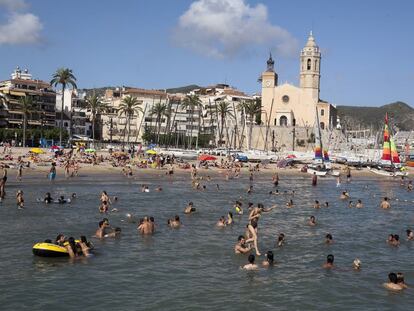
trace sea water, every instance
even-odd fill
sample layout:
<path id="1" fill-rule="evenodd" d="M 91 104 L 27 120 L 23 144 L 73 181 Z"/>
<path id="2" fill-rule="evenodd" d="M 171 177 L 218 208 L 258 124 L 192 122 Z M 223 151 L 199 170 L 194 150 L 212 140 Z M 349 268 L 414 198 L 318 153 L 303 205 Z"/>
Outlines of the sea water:
<path id="1" fill-rule="evenodd" d="M 205 191 L 192 191 L 189 176 L 175 176 L 173 183 L 162 174 L 147 176 L 140 174 L 129 179 L 118 176 L 85 176 L 68 180 L 59 179 L 53 183 L 32 177 L 19 184 L 9 181 L 7 198 L 0 206 L 0 310 L 272 310 L 411 310 L 414 303 L 413 287 L 397 294 L 382 288 L 389 272 L 403 272 L 407 283 L 414 286 L 413 243 L 405 241 L 405 229 L 414 227 L 414 194 L 401 187 L 399 180 L 359 177 L 337 188 L 334 178 L 320 178 L 317 187 L 312 187 L 309 175 L 281 176 L 279 192 L 295 190 L 295 196 L 267 194 L 273 189 L 269 175 L 255 177 L 253 194 L 245 194 L 249 184 L 248 175 L 226 182 L 222 176 L 213 177 Z M 104 216 L 98 212 L 99 196 L 102 190 L 120 198 L 113 206 L 119 210 L 107 215 L 112 226 L 122 228 L 122 236 L 117 239 L 92 240 L 95 246 L 95 256 L 72 261 L 66 258 L 40 258 L 32 255 L 32 247 L 36 242 L 55 238 L 58 233 L 77 238 L 81 235 L 92 236 Z M 231 210 L 234 215 L 233 202 L 241 198 L 246 209 L 247 202 L 262 203 L 267 207 L 277 203 L 276 209 L 259 219 L 259 248 L 263 255 L 268 250 L 274 250 L 276 264 L 274 268 L 247 272 L 239 268 L 247 262 L 247 255 L 234 255 L 234 246 L 239 235 L 245 232 L 248 215 L 236 216 L 234 225 L 221 229 L 215 227 L 217 220 Z M 145 237 L 137 233 L 136 224 L 127 222 L 127 212 L 137 217 L 154 216 L 158 231 L 152 236 Z M 77 194 L 77 198 L 70 204 L 63 205 L 39 203 L 35 201 L 47 192 L 53 196 Z M 340 192 L 347 189 L 353 201 L 362 199 L 364 209 L 348 208 L 348 202 L 339 200 Z M 25 210 L 17 210 L 14 195 L 17 189 L 24 190 Z M 178 230 L 169 229 L 166 220 L 178 214 L 184 225 Z M 386 240 L 389 233 L 399 234 L 402 241 L 400 248 L 387 245 Z M 328 254 L 334 254 L 336 268 L 328 271 L 321 268 Z M 380 210 L 379 205 L 383 196 L 393 197 L 391 210 Z M 183 210 L 191 200 L 198 211 L 191 215 L 184 215 Z M 314 200 L 329 201 L 329 208 L 312 209 Z M 275 246 L 278 234 L 284 232 L 287 244 L 281 248 Z M 354 258 L 362 260 L 362 267 L 359 272 L 351 269 Z M 327 232 L 333 234 L 334 242 L 331 246 L 323 242 Z M 317 226 L 309 227 L 306 222 L 311 215 L 316 216 Z M 142 183 L 148 184 L 152 192 L 142 194 L 140 187 Z M 295 207 L 289 210 L 284 205 L 292 197 Z M 157 186 L 162 186 L 163 192 L 152 191 Z M 262 256 L 256 259 L 258 263 L 264 260 Z"/>

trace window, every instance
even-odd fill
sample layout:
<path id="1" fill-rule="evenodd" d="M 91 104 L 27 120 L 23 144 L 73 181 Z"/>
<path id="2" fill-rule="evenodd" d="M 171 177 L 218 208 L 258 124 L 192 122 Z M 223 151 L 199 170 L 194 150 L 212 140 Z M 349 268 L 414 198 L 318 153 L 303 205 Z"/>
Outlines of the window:
<path id="1" fill-rule="evenodd" d="M 296 119 L 293 119 L 292 121 L 292 125 L 295 126 L 296 126 Z"/>
<path id="2" fill-rule="evenodd" d="M 311 59 L 308 59 L 307 62 L 307 70 L 311 70 Z"/>
<path id="3" fill-rule="evenodd" d="M 324 109 L 321 109 L 320 114 L 322 116 L 324 116 Z"/>
<path id="4" fill-rule="evenodd" d="M 319 70 L 318 69 L 318 60 L 315 60 L 315 71 Z"/>
<path id="5" fill-rule="evenodd" d="M 286 116 L 281 116 L 279 120 L 279 125 L 282 126 L 287 126 L 287 122 L 288 120 Z"/>
<path id="6" fill-rule="evenodd" d="M 325 123 L 324 122 L 320 122 L 320 127 L 323 131 L 325 128 Z"/>
<path id="7" fill-rule="evenodd" d="M 274 121 L 274 125 L 277 126 L 277 118 L 275 118 Z"/>
<path id="8" fill-rule="evenodd" d="M 285 103 L 288 103 L 289 101 L 289 96 L 285 95 L 282 97 L 282 101 Z"/>

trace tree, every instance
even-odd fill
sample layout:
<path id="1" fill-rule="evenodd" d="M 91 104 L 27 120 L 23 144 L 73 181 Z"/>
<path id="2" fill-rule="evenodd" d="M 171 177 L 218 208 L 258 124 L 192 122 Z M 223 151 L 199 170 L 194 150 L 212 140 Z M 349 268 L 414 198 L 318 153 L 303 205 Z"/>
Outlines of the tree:
<path id="1" fill-rule="evenodd" d="M 223 133 L 224 127 L 226 130 L 226 136 L 227 138 L 226 141 L 227 144 L 229 139 L 228 135 L 228 131 L 226 119 L 229 116 L 233 118 L 234 117 L 231 111 L 230 102 L 220 101 L 217 106 L 217 111 L 219 118 L 220 116 L 221 125 L 219 137 L 219 141 L 220 147 L 223 137 Z"/>
<path id="2" fill-rule="evenodd" d="M 30 96 L 24 96 L 20 98 L 19 102 L 21 106 L 21 110 L 23 114 L 23 139 L 22 146 L 25 147 L 26 145 L 26 135 L 27 119 L 27 115 L 32 113 L 34 109 L 34 107 L 33 98 Z"/>
<path id="3" fill-rule="evenodd" d="M 141 107 L 140 108 L 141 102 L 138 101 L 136 97 L 128 96 L 127 96 L 123 98 L 121 103 L 118 108 L 118 113 L 120 116 L 125 115 L 127 120 L 126 126 L 128 126 L 128 131 L 127 142 L 129 145 L 130 131 L 130 122 L 132 117 L 136 114 L 138 117 L 139 113 L 142 113 L 143 111 Z"/>
<path id="4" fill-rule="evenodd" d="M 190 131 L 189 146 L 191 150 L 192 138 L 193 125 L 194 113 L 195 109 L 200 107 L 202 103 L 198 96 L 196 95 L 187 95 L 184 99 L 181 105 L 183 109 L 189 110 L 190 118 Z"/>
<path id="5" fill-rule="evenodd" d="M 56 70 L 56 71 L 53 75 L 50 84 L 56 87 L 59 83 L 62 87 L 62 94 L 61 113 L 60 128 L 60 133 L 59 137 L 60 145 L 62 145 L 62 139 L 63 123 L 64 101 L 64 96 L 65 90 L 67 86 L 71 86 L 73 88 L 77 88 L 76 83 L 76 79 L 71 69 L 67 68 L 60 68 Z"/>
<path id="6" fill-rule="evenodd" d="M 94 93 L 93 95 L 86 97 L 85 103 L 86 101 L 87 108 L 91 110 L 92 131 L 92 136 L 94 142 L 95 140 L 95 124 L 97 115 L 98 115 L 107 110 L 108 108 L 107 104 L 101 101 L 99 97 Z"/>
<path id="7" fill-rule="evenodd" d="M 247 116 L 249 120 L 249 130 L 248 145 L 248 149 L 252 148 L 251 147 L 252 132 L 253 128 L 254 120 L 257 114 L 261 113 L 261 107 L 262 109 L 261 103 L 260 101 L 250 100 L 246 100 L 248 101 L 244 101 L 239 105 L 239 109 L 243 111 Z"/>
<path id="8" fill-rule="evenodd" d="M 163 116 L 168 116 L 169 114 L 168 107 L 165 103 L 161 103 L 161 101 L 160 101 L 153 106 L 150 111 L 150 116 L 155 115 L 156 117 L 157 137 L 157 144 L 159 144 L 160 135 L 162 119 Z"/>

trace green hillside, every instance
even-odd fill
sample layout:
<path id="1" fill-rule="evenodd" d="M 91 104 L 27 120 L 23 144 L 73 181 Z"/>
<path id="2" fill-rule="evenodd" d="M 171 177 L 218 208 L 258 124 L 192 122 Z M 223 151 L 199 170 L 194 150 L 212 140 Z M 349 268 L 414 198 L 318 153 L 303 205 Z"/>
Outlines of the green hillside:
<path id="1" fill-rule="evenodd" d="M 396 129 L 409 131 L 410 130 L 414 130 L 414 109 L 410 106 L 403 102 L 397 102 L 379 107 L 367 107 L 345 106 L 337 106 L 339 118 L 340 116 L 341 124 L 350 129 L 369 128 L 371 127 L 376 130 L 383 128 L 385 114 L 388 112 L 389 119 L 391 123 Z"/>

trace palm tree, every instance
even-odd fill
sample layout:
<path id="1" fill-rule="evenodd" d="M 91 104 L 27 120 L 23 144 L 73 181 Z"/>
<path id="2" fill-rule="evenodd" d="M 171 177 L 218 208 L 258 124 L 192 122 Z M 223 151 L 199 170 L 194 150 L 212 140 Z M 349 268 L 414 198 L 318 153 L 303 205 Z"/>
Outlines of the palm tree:
<path id="1" fill-rule="evenodd" d="M 132 117 L 136 114 L 137 116 L 144 111 L 142 109 L 140 106 L 142 103 L 138 101 L 136 97 L 128 96 L 127 96 L 123 98 L 121 103 L 118 108 L 118 114 L 121 115 L 125 115 L 127 120 L 126 126 L 128 126 L 128 131 L 127 142 L 129 145 L 130 131 L 130 122 Z"/>
<path id="2" fill-rule="evenodd" d="M 168 116 L 169 114 L 168 110 L 168 106 L 160 101 L 160 102 L 157 103 L 151 108 L 150 113 L 151 116 L 154 115 L 156 116 L 157 136 L 157 144 L 159 144 L 160 135 L 162 119 L 163 116 Z"/>
<path id="3" fill-rule="evenodd" d="M 27 115 L 32 113 L 34 108 L 33 98 L 30 96 L 25 96 L 20 98 L 19 102 L 21 106 L 21 110 L 23 114 L 23 139 L 22 146 L 25 147 L 26 145 L 26 133 L 27 119 Z"/>
<path id="4" fill-rule="evenodd" d="M 90 109 L 91 113 L 92 129 L 92 136 L 94 142 L 95 140 L 95 124 L 97 115 L 101 114 L 102 113 L 108 109 L 108 105 L 100 100 L 100 98 L 94 93 L 93 95 L 86 97 L 85 101 L 87 109 Z"/>
<path id="5" fill-rule="evenodd" d="M 62 136 L 63 124 L 64 102 L 64 96 L 65 90 L 67 86 L 72 86 L 72 88 L 77 88 L 76 83 L 76 79 L 71 69 L 67 68 L 60 68 L 56 70 L 56 71 L 53 75 L 50 84 L 56 87 L 60 83 L 62 87 L 62 98 L 61 111 L 60 130 L 59 128 L 60 145 L 62 145 Z"/>
<path id="6" fill-rule="evenodd" d="M 221 127 L 219 137 L 219 141 L 220 147 L 222 142 L 223 134 L 223 129 L 226 128 L 226 135 L 227 137 L 226 142 L 227 145 L 228 141 L 228 131 L 227 124 L 226 120 L 228 116 L 233 117 L 234 117 L 231 111 L 230 102 L 220 101 L 217 106 L 217 112 L 221 122 Z"/>
<path id="7" fill-rule="evenodd" d="M 249 120 L 249 130 L 248 145 L 248 149 L 252 148 L 251 147 L 251 142 L 253 126 L 254 119 L 261 111 L 262 106 L 260 101 L 252 100 L 248 100 L 243 102 L 239 105 L 239 109 L 243 111 L 247 116 Z"/>
<path id="8" fill-rule="evenodd" d="M 192 139 L 193 123 L 193 121 L 194 113 L 195 109 L 200 107 L 202 103 L 201 102 L 201 101 L 197 95 L 187 95 L 184 99 L 181 105 L 183 109 L 189 110 L 190 116 L 190 131 L 189 146 L 191 150 Z"/>

